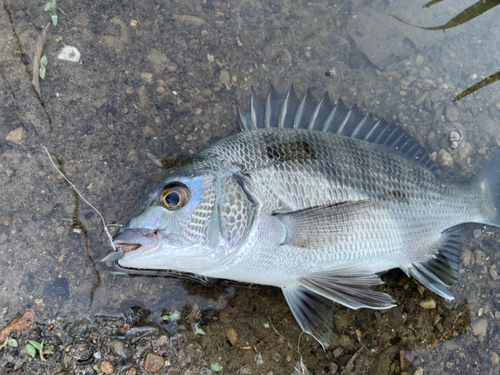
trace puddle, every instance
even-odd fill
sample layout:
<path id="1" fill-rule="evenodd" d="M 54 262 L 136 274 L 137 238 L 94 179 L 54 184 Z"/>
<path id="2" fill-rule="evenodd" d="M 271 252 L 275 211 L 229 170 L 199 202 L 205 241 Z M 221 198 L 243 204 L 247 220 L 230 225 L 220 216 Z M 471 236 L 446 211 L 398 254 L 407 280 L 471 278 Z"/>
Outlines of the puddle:
<path id="1" fill-rule="evenodd" d="M 500 9 L 495 6 L 444 32 L 413 27 L 393 17 L 424 28 L 445 25 L 475 2 L 442 0 L 425 9 L 426 2 L 349 1 L 162 1 L 124 4 L 120 2 L 57 2 L 57 26 L 52 25 L 53 11 L 44 11 L 44 5 L 3 0 L 0 19 L 0 218 L 0 328 L 5 328 L 19 314 L 33 309 L 35 324 L 28 319 L 7 335 L 17 340 L 19 347 L 7 346 L 0 350 L 0 373 L 75 374 L 110 372 L 141 375 L 147 369 L 164 374 L 292 374 L 298 362 L 314 374 L 492 374 L 498 372 L 500 334 L 496 328 L 500 314 L 498 229 L 472 226 L 462 256 L 459 281 L 452 289 L 456 301 L 448 303 L 396 270 L 382 276 L 386 284 L 377 288 L 392 295 L 399 306 L 386 311 L 358 310 L 336 307 L 334 344 L 324 352 L 317 342 L 301 332 L 278 288 L 237 286 L 214 281 L 206 286 L 190 279 L 123 275 L 100 261 L 111 249 L 98 215 L 79 199 L 54 170 L 42 147 L 46 146 L 84 197 L 101 211 L 108 223 L 121 223 L 150 189 L 169 172 L 158 165 L 174 166 L 222 138 L 237 132 L 235 100 L 246 105 L 252 84 L 258 93 L 265 93 L 271 83 L 277 88 L 293 84 L 301 95 L 309 86 L 317 99 L 327 90 L 334 101 L 340 99 L 386 120 L 396 121 L 423 144 L 437 163 L 441 179 L 461 181 L 476 172 L 500 146 L 500 86 L 496 80 L 454 103 L 452 99 L 498 71 L 500 34 L 496 27 Z M 49 23 L 42 54 L 48 57 L 39 97 L 32 89 L 32 70 L 38 37 Z M 55 353 L 28 361 L 27 340 L 44 341 L 44 349 Z M 79 63 L 56 58 L 65 45 L 76 47 L 81 54 Z M 457 149 L 450 148 L 450 134 L 458 129 L 461 139 Z M 163 319 L 179 312 L 180 320 Z"/>

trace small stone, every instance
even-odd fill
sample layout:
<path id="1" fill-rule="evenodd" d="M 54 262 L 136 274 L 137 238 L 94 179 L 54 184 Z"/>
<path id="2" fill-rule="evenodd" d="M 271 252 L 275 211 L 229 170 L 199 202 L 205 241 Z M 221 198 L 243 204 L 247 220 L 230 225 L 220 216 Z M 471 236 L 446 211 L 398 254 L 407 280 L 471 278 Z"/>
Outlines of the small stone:
<path id="1" fill-rule="evenodd" d="M 12 223 L 12 218 L 9 216 L 4 216 L 3 215 L 2 220 L 3 225 L 8 226 L 10 226 Z"/>
<path id="2" fill-rule="evenodd" d="M 21 144 L 22 138 L 23 140 L 25 133 L 25 131 L 22 126 L 8 133 L 6 137 L 6 140 L 9 141 L 19 144 Z"/>
<path id="3" fill-rule="evenodd" d="M 173 15 L 174 20 L 177 21 L 181 22 L 188 25 L 197 26 L 202 26 L 205 22 L 204 20 L 198 17 L 187 15 Z"/>
<path id="4" fill-rule="evenodd" d="M 457 107 L 453 105 L 450 105 L 446 107 L 446 117 L 449 121 L 453 122 L 457 122 L 459 117 L 459 111 Z"/>
<path id="5" fill-rule="evenodd" d="M 474 335 L 478 336 L 478 337 L 480 341 L 484 340 L 485 337 L 487 332 L 487 321 L 485 318 L 481 318 L 472 323 L 471 326 Z"/>
<path id="6" fill-rule="evenodd" d="M 486 255 L 481 250 L 477 250 L 474 252 L 475 258 L 475 260 L 478 265 L 483 266 L 485 262 Z"/>
<path id="7" fill-rule="evenodd" d="M 489 356 L 491 361 L 493 365 L 497 365 L 498 364 L 500 360 L 499 356 L 496 352 L 490 351 L 489 352 Z"/>
<path id="8" fill-rule="evenodd" d="M 436 303 L 434 299 L 432 298 L 426 298 L 420 302 L 420 306 L 425 309 L 435 309 L 436 307 Z"/>
<path id="9" fill-rule="evenodd" d="M 226 89 L 229 90 L 231 89 L 230 85 L 231 83 L 231 79 L 229 74 L 227 70 L 223 70 L 225 71 L 222 71 L 219 77 L 219 80 L 220 84 L 225 85 Z"/>
<path id="10" fill-rule="evenodd" d="M 498 102 L 496 103 L 496 107 L 500 112 L 500 102 Z"/>
<path id="11" fill-rule="evenodd" d="M 343 353 L 343 349 L 340 347 L 336 348 L 333 352 L 334 358 L 336 358 L 340 357 Z"/>
<path id="12" fill-rule="evenodd" d="M 137 370 L 133 367 L 128 370 L 127 371 L 125 374 L 126 375 L 135 375 L 137 374 Z"/>
<path id="13" fill-rule="evenodd" d="M 203 30 L 202 29 L 201 34 L 204 36 L 208 34 L 208 31 L 207 30 Z"/>
<path id="14" fill-rule="evenodd" d="M 498 273 L 495 268 L 490 268 L 489 272 L 490 276 L 494 279 L 492 280 L 498 280 L 499 278 Z"/>
<path id="15" fill-rule="evenodd" d="M 400 366 L 402 371 L 409 369 L 410 366 L 414 359 L 415 354 L 411 351 L 401 351 L 400 354 Z"/>
<path id="16" fill-rule="evenodd" d="M 397 80 L 400 80 L 402 77 L 401 73 L 400 73 L 396 71 L 389 71 L 391 72 L 387 72 L 387 74 Z"/>
<path id="17" fill-rule="evenodd" d="M 69 332 L 70 337 L 85 337 L 88 332 L 91 322 L 89 318 L 84 316 L 79 318 L 73 323 L 73 324 Z"/>
<path id="18" fill-rule="evenodd" d="M 57 235 L 61 235 L 64 234 L 65 230 L 64 227 L 60 226 L 59 225 L 56 229 L 56 233 Z"/>
<path id="19" fill-rule="evenodd" d="M 157 74 L 161 74 L 170 63 L 170 61 L 166 55 L 162 52 L 158 50 L 154 49 L 152 49 L 147 56 L 146 59 L 152 64 L 154 69 Z"/>
<path id="20" fill-rule="evenodd" d="M 235 346 L 239 338 L 237 331 L 233 328 L 229 328 L 226 332 L 226 336 L 230 342 L 232 346 Z"/>
<path id="21" fill-rule="evenodd" d="M 75 341 L 74 341 L 70 349 L 69 350 L 69 354 L 74 358 L 77 360 L 82 361 L 86 361 L 92 357 L 93 353 L 92 347 L 90 343 L 88 341 L 84 340 L 77 340 Z"/>
<path id="22" fill-rule="evenodd" d="M 8 177 L 12 176 L 14 173 L 14 171 L 12 169 L 8 168 L 6 168 L 5 171 Z"/>
<path id="23" fill-rule="evenodd" d="M 437 157 L 438 153 L 437 155 L 437 152 L 432 152 L 429 156 L 432 161 L 436 161 Z"/>
<path id="24" fill-rule="evenodd" d="M 153 82 L 153 74 L 148 72 L 141 72 L 140 75 L 143 80 L 148 84 Z"/>
<path id="25" fill-rule="evenodd" d="M 210 63 L 214 62 L 215 58 L 215 56 L 210 54 L 207 54 L 207 58 Z"/>
<path id="26" fill-rule="evenodd" d="M 159 372 L 161 370 L 165 363 L 164 359 L 160 356 L 153 352 L 148 352 L 145 357 L 144 363 L 143 366 L 144 370 L 147 371 L 155 373 Z"/>
<path id="27" fill-rule="evenodd" d="M 81 54 L 77 48 L 67 45 L 58 53 L 57 58 L 59 59 L 68 61 L 73 62 L 79 62 Z"/>
<path id="28" fill-rule="evenodd" d="M 331 361 L 329 365 L 328 366 L 328 367 L 330 374 L 334 374 L 336 373 L 338 369 L 338 365 L 336 363 L 332 362 Z"/>
<path id="29" fill-rule="evenodd" d="M 117 339 L 111 339 L 109 343 L 110 343 L 110 347 L 111 351 L 115 356 L 125 360 L 129 360 L 133 355 L 133 351 L 130 347 L 125 341 Z"/>
<path id="30" fill-rule="evenodd" d="M 450 153 L 443 149 L 441 149 L 438 154 L 437 156 L 437 160 L 440 165 L 445 167 L 449 167 L 449 168 L 453 166 L 453 159 Z"/>
<path id="31" fill-rule="evenodd" d="M 165 92 L 165 88 L 163 86 L 159 86 L 157 89 L 158 94 L 159 93 L 163 93 Z"/>
<path id="32" fill-rule="evenodd" d="M 418 67 L 420 67 L 424 61 L 424 57 L 422 55 L 418 55 L 415 60 L 415 65 Z"/>
<path id="33" fill-rule="evenodd" d="M 167 67 L 167 71 L 171 72 L 175 72 L 177 69 L 177 65 L 173 63 L 171 64 Z"/>
<path id="34" fill-rule="evenodd" d="M 108 360 L 105 360 L 101 362 L 100 367 L 100 371 L 106 374 L 112 374 L 115 370 L 115 368 L 112 362 Z"/>
<path id="35" fill-rule="evenodd" d="M 485 155 L 487 150 L 487 147 L 482 147 L 478 150 L 478 154 Z"/>

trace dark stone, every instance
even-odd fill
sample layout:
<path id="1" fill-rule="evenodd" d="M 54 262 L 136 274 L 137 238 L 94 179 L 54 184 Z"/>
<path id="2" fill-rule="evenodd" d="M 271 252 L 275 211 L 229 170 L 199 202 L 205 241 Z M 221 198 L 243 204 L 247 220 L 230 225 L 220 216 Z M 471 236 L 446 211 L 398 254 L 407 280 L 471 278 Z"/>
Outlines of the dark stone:
<path id="1" fill-rule="evenodd" d="M 91 324 L 91 320 L 87 317 L 83 316 L 83 317 L 78 318 L 73 324 L 69 332 L 69 336 L 72 337 L 84 337 L 88 334 L 89 328 Z"/>
<path id="2" fill-rule="evenodd" d="M 127 360 L 131 359 L 133 355 L 133 351 L 128 344 L 124 341 L 117 339 L 111 339 L 109 343 L 110 343 L 110 349 L 113 354 L 118 357 L 122 359 Z"/>

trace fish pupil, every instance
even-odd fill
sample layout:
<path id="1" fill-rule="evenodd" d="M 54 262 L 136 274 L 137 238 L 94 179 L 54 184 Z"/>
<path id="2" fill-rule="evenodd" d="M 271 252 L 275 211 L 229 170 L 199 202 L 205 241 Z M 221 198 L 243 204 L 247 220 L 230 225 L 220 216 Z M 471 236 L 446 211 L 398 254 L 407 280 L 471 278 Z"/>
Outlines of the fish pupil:
<path id="1" fill-rule="evenodd" d="M 165 198 L 165 202 L 168 206 L 175 207 L 179 204 L 180 200 L 180 197 L 178 193 L 176 192 L 170 192 Z"/>

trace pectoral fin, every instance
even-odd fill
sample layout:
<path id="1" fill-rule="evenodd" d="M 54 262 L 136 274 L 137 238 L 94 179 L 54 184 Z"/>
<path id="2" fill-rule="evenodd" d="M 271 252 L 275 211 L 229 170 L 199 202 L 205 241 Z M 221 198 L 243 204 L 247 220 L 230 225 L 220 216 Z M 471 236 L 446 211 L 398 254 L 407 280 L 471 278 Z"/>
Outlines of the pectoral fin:
<path id="1" fill-rule="evenodd" d="M 282 290 L 290 308 L 301 329 L 312 336 L 325 347 L 330 346 L 333 332 L 333 305 L 331 301 L 309 290 L 303 286 L 297 284 L 291 286 L 283 287 Z"/>
<path id="2" fill-rule="evenodd" d="M 286 229 L 286 237 L 284 243 L 291 246 L 308 248 L 313 249 L 321 249 L 328 248 L 338 242 L 347 235 L 353 232 L 355 228 L 361 227 L 361 223 L 369 218 L 377 210 L 383 209 L 383 202 L 371 200 L 364 200 L 352 202 L 344 202 L 336 205 L 316 207 L 310 209 L 276 215 L 282 222 Z"/>
<path id="3" fill-rule="evenodd" d="M 335 270 L 324 271 L 310 274 L 298 279 L 298 283 L 281 288 L 293 314 L 301 328 L 306 332 L 310 334 L 324 346 L 330 346 L 333 329 L 333 310 L 332 301 L 339 303 L 352 309 L 356 309 L 364 307 L 375 309 L 384 309 L 393 307 L 394 300 L 387 294 L 371 290 L 369 286 L 378 285 L 383 283 L 377 275 L 356 269 L 355 265 L 349 264 Z"/>

